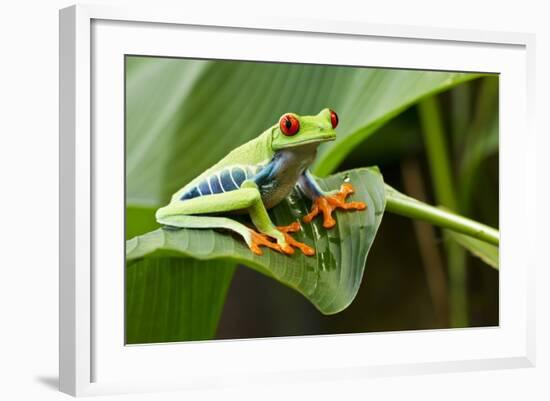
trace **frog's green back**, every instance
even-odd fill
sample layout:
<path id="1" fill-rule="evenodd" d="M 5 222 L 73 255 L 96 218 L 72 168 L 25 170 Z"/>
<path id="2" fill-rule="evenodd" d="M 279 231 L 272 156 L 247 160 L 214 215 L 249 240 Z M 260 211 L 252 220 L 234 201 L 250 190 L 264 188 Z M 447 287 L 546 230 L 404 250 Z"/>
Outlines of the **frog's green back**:
<path id="1" fill-rule="evenodd" d="M 172 201 L 180 199 L 183 194 L 207 177 L 208 177 L 230 165 L 257 165 L 267 163 L 272 157 L 274 153 L 271 146 L 272 138 L 272 132 L 274 125 L 257 137 L 236 148 L 227 154 L 224 158 L 195 178 L 172 195 Z"/>

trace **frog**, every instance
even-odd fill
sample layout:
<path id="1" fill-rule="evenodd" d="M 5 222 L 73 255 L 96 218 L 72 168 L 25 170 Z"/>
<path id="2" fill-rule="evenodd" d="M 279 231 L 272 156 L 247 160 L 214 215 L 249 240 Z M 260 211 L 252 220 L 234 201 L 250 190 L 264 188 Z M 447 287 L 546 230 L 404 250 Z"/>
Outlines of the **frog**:
<path id="1" fill-rule="evenodd" d="M 339 189 L 331 191 L 322 191 L 317 178 L 309 169 L 315 160 L 319 145 L 336 139 L 336 131 L 339 121 L 337 113 L 329 108 L 325 108 L 315 115 L 301 115 L 291 112 L 284 113 L 279 120 L 256 137 L 232 150 L 218 162 L 197 176 L 173 194 L 169 203 L 155 211 L 156 221 L 166 229 L 217 229 L 230 230 L 242 238 L 250 250 L 257 255 L 263 255 L 262 247 L 287 255 L 293 255 L 298 248 L 305 256 L 315 256 L 315 248 L 296 239 L 291 235 L 303 229 L 299 220 L 285 226 L 275 226 L 268 212 L 297 190 L 311 201 L 311 210 L 301 219 L 304 224 L 311 224 L 316 216 L 322 216 L 324 229 L 331 229 L 337 224 L 332 214 L 339 209 L 345 211 L 358 211 L 366 209 L 366 202 L 346 200 L 355 190 L 350 182 L 343 181 Z M 251 225 L 243 223 L 239 215 L 248 215 Z"/>

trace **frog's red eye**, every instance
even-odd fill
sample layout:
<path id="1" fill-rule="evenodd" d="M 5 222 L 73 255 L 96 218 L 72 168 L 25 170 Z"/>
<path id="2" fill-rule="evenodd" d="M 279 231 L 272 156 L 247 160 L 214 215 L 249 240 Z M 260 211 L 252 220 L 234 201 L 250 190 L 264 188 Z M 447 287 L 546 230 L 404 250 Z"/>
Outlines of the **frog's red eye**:
<path id="1" fill-rule="evenodd" d="M 332 127 L 333 129 L 337 127 L 339 121 L 338 116 L 333 110 L 330 110 L 330 115 Z"/>
<path id="2" fill-rule="evenodd" d="M 281 118 L 279 123 L 281 132 L 285 135 L 288 136 L 292 136 L 296 134 L 299 130 L 300 126 L 298 119 L 294 116 L 290 114 L 286 114 L 281 117 Z"/>

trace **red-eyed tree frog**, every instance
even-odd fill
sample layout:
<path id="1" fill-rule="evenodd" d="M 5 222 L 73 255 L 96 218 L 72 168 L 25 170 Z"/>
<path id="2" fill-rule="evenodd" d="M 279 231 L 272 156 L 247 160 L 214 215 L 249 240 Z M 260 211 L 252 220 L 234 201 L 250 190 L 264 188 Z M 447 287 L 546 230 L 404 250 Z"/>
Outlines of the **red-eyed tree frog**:
<path id="1" fill-rule="evenodd" d="M 293 113 L 285 113 L 277 123 L 266 130 L 256 138 L 231 151 L 227 156 L 176 192 L 168 205 L 157 210 L 156 215 L 157 222 L 169 227 L 184 228 L 220 228 L 232 230 L 241 236 L 254 254 L 262 255 L 261 245 L 287 255 L 294 254 L 294 248 L 298 248 L 307 256 L 315 255 L 314 249 L 294 239 L 289 233 L 300 231 L 301 227 L 298 221 L 283 227 L 276 227 L 271 220 L 267 210 L 274 207 L 289 195 L 295 186 L 307 197 L 312 200 L 312 209 L 303 219 L 303 223 L 309 223 L 319 214 L 323 214 L 323 226 L 328 229 L 336 225 L 331 213 L 336 209 L 361 210 L 367 208 L 364 202 L 346 202 L 347 196 L 355 191 L 350 183 L 344 182 L 339 191 L 323 192 L 308 169 L 315 158 L 318 145 L 323 142 L 335 140 L 338 115 L 326 107 L 317 115 L 303 116 Z M 255 230 L 231 218 L 232 214 L 249 214 Z"/>

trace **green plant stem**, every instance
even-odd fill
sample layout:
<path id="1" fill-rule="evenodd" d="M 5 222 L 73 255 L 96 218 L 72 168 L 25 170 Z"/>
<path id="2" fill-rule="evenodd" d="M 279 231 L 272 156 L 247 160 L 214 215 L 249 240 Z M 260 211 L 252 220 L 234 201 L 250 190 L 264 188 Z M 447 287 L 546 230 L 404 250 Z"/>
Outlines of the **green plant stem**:
<path id="1" fill-rule="evenodd" d="M 499 234 L 498 230 L 462 216 L 440 207 L 436 207 L 429 205 L 403 194 L 386 184 L 386 210 L 390 212 L 411 218 L 422 220 L 443 228 L 449 229 L 475 238 L 496 246 L 499 246 Z"/>
<path id="2" fill-rule="evenodd" d="M 457 198 L 455 193 L 453 176 L 451 170 L 451 165 L 439 106 L 435 97 L 430 97 L 419 102 L 419 110 L 427 156 L 430 167 L 435 194 L 437 202 L 453 210 L 457 209 Z"/>

